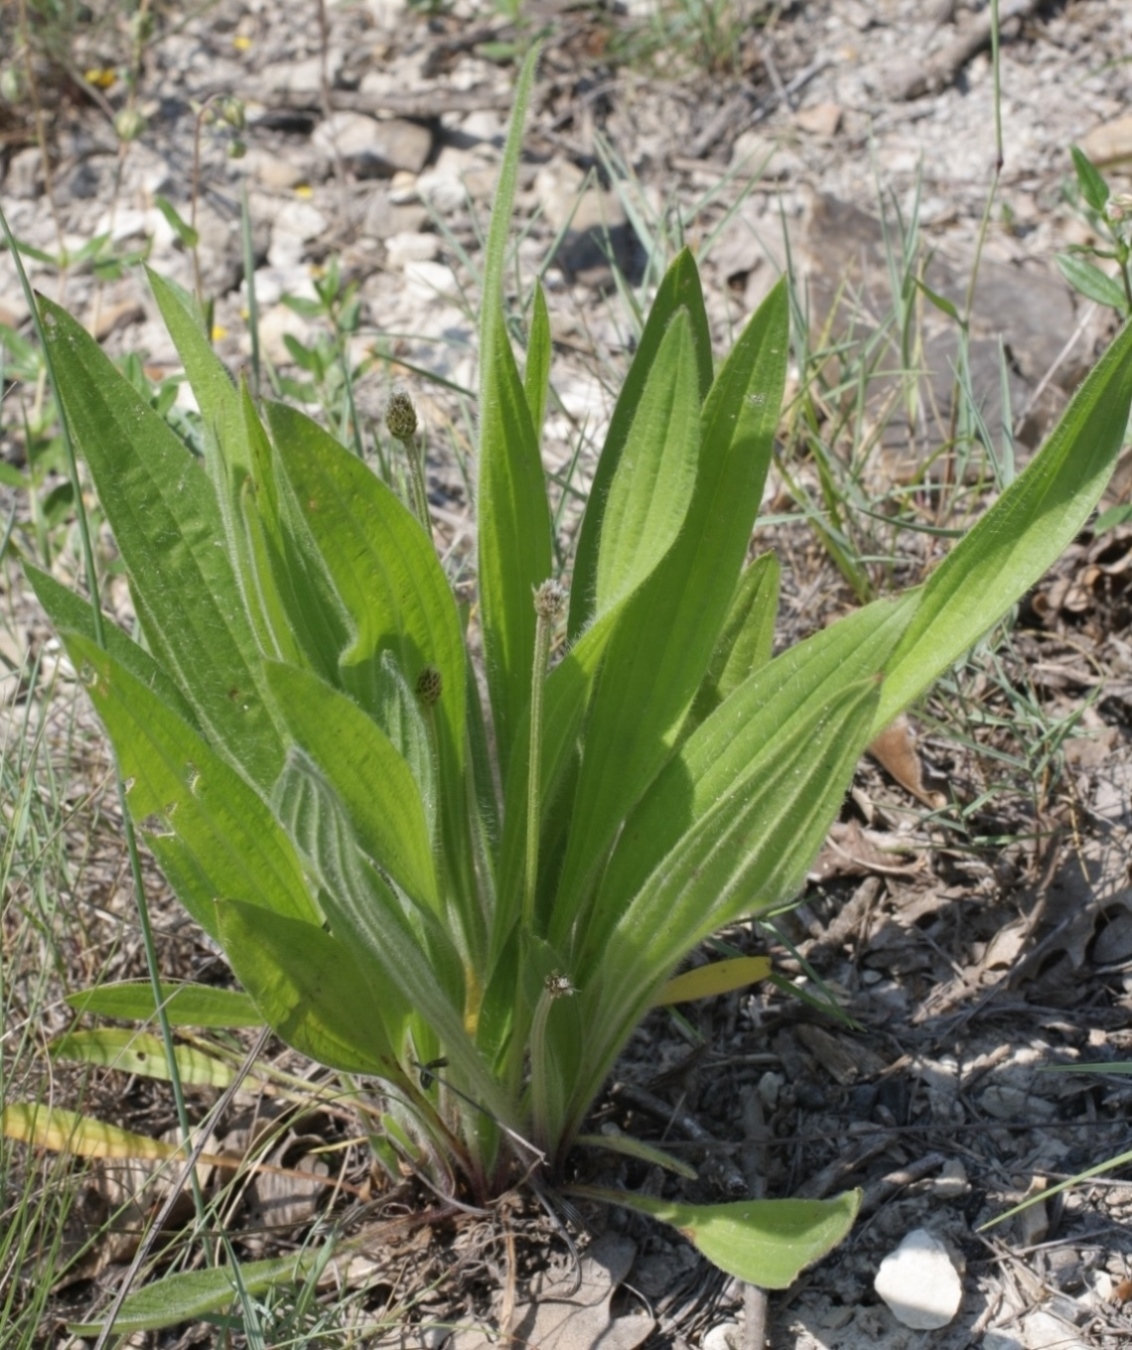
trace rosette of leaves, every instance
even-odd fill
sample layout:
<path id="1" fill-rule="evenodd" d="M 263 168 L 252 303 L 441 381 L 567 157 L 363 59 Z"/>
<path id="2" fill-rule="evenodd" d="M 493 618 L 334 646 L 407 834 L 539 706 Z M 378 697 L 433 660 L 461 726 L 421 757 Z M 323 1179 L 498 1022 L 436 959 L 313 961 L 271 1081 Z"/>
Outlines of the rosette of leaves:
<path id="1" fill-rule="evenodd" d="M 877 602 L 771 659 L 778 576 L 771 556 L 746 563 L 783 394 L 789 341 L 785 285 L 775 287 L 717 368 L 693 256 L 678 256 L 658 290 L 609 426 L 573 558 L 565 613 L 539 445 L 552 355 L 547 309 L 536 291 L 522 371 L 508 335 L 502 301 L 504 254 L 533 56 L 522 71 L 487 247 L 480 339 L 477 606 L 485 703 L 467 650 L 465 622 L 426 526 L 358 458 L 300 413 L 278 403 L 257 407 L 214 357 L 188 298 L 156 276 L 151 285 L 203 413 L 207 448 L 195 458 L 65 311 L 41 306 L 59 394 L 129 573 L 143 643 L 114 630 L 100 647 L 89 608 L 42 573 L 31 574 L 112 739 L 133 817 L 187 911 L 223 948 L 260 1018 L 290 1045 L 333 1069 L 381 1082 L 394 1149 L 440 1185 L 482 1202 L 524 1179 L 552 1188 L 619 1051 L 694 947 L 721 925 L 780 906 L 797 892 L 868 743 L 1010 609 L 1085 524 L 1116 462 L 1132 398 L 1131 335 L 1122 333 L 1082 386 L 1046 446 L 920 589 Z M 609 1197 L 676 1224 L 724 1269 L 763 1286 L 783 1287 L 848 1231 L 858 1197 L 681 1205 L 613 1193 Z M 547 661 L 560 612 L 565 654 Z"/>

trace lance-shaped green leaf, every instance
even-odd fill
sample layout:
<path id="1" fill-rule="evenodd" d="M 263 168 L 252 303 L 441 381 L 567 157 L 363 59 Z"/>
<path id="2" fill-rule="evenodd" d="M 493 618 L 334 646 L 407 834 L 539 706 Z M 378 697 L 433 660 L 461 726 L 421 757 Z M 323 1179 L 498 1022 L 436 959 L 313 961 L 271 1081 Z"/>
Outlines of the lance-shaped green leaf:
<path id="1" fill-rule="evenodd" d="M 859 756 L 866 744 L 878 696 L 876 679 L 851 684 L 824 703 L 771 734 L 748 768 L 667 852 L 620 917 L 593 964 L 581 963 L 589 977 L 578 993 L 584 1025 L 593 1028 L 570 1108 L 560 1123 L 563 1137 L 571 1137 L 615 1057 L 681 958 L 714 929 L 740 915 L 763 911 L 794 895 L 841 802 Z"/>
<path id="2" fill-rule="evenodd" d="M 130 811 L 176 894 L 196 920 L 215 937 L 214 899 L 221 895 L 237 897 L 279 914 L 308 919 L 317 917 L 296 853 L 265 802 L 234 769 L 150 690 L 94 643 L 75 634 L 63 634 L 67 648 L 114 745 Z"/>
<path id="3" fill-rule="evenodd" d="M 286 1043 L 320 1063 L 349 1072 L 374 1074 L 396 1083 L 405 1080 L 385 1033 L 385 1026 L 369 973 L 360 966 L 352 948 L 314 924 L 283 917 L 253 905 L 221 900 L 216 903 L 218 931 L 235 974 L 252 998 L 267 1023 Z"/>
<path id="4" fill-rule="evenodd" d="M 683 744 L 630 815 L 601 882 L 584 951 L 588 960 L 597 957 L 631 901 L 647 887 L 649 875 L 661 868 L 675 841 L 684 839 L 718 803 L 736 803 L 746 784 L 759 782 L 766 756 L 800 723 L 808 724 L 849 685 L 881 674 L 915 613 L 920 593 L 913 592 L 894 600 L 882 600 L 851 614 L 786 651 L 747 679 Z"/>
<path id="5" fill-rule="evenodd" d="M 224 540 L 224 529 L 216 493 L 200 462 L 192 458 L 163 420 L 117 370 L 80 325 L 63 311 L 46 300 L 40 302 L 63 407 L 88 463 L 128 572 L 153 656 L 186 696 L 214 745 L 240 765 L 259 786 L 269 787 L 282 764 L 283 746 L 264 699 L 258 648 Z"/>
<path id="6" fill-rule="evenodd" d="M 249 997 L 240 991 L 193 983 L 164 983 L 160 985 L 162 1000 L 170 1025 L 225 1029 L 260 1026 L 263 1020 Z M 78 1013 L 88 1012 L 104 1016 L 140 1021 L 152 1020 L 156 1012 L 152 985 L 148 979 L 107 984 L 67 995 L 64 1000 Z"/>
<path id="7" fill-rule="evenodd" d="M 739 687 L 747 678 L 771 659 L 778 599 L 780 569 L 776 556 L 769 552 L 758 556 L 740 575 L 731 604 L 688 721 L 697 725 Z M 684 726 L 684 735 L 694 727 Z"/>
<path id="8" fill-rule="evenodd" d="M 532 308 L 524 378 L 524 386 L 536 441 L 540 441 L 545 414 L 550 372 L 552 345 L 548 311 L 542 284 L 536 283 Z"/>
<path id="9" fill-rule="evenodd" d="M 600 661 L 620 620 L 677 539 L 686 516 L 699 444 L 699 413 L 696 397 L 696 374 L 689 320 L 680 308 L 656 348 L 610 488 L 595 621 L 548 678 L 544 702 L 542 796 L 545 810 L 554 802 L 561 775 L 571 757 Z M 524 717 L 512 774 L 507 784 L 500 894 L 505 901 L 518 895 L 526 833 L 525 801 L 529 723 Z M 497 926 L 496 939 L 506 936 L 506 920 Z"/>
<path id="10" fill-rule="evenodd" d="M 567 852 L 555 904 L 551 940 L 563 945 L 595 874 L 626 813 L 667 759 L 715 648 L 745 556 L 766 477 L 784 385 L 788 350 L 788 313 L 785 283 L 779 283 L 756 312 L 720 371 L 703 409 L 700 460 L 694 493 L 681 534 L 634 601 L 610 641 L 590 710 Z"/>
<path id="11" fill-rule="evenodd" d="M 511 208 L 517 183 L 523 125 L 539 53 L 537 45 L 529 52 L 519 73 L 485 250 L 479 333 L 477 520 L 478 583 L 488 681 L 501 776 L 505 784 L 517 727 L 529 700 L 535 623 L 531 591 L 552 575 L 552 530 L 544 477 L 532 408 L 517 369 L 507 333 L 503 302 L 503 281 Z"/>
<path id="12" fill-rule="evenodd" d="M 164 1043 L 159 1037 L 129 1029 L 105 1027 L 66 1033 L 52 1041 L 48 1048 L 52 1058 L 96 1065 L 163 1081 L 171 1078 Z M 234 1080 L 235 1072 L 231 1066 L 192 1046 L 176 1045 L 174 1051 L 180 1082 L 187 1084 L 225 1089 Z"/>
<path id="13" fill-rule="evenodd" d="M 275 403 L 267 411 L 277 451 L 296 501 L 321 555 L 339 604 L 353 625 L 352 641 L 341 659 L 339 680 L 372 715 L 384 700 L 381 654 L 388 649 L 411 686 L 423 676 L 439 676 L 439 697 L 430 710 L 436 734 L 445 861 L 456 876 L 469 854 L 465 797 L 466 658 L 462 631 L 452 592 L 430 540 L 412 515 L 366 466 L 308 418 Z M 457 886 L 453 898 L 460 904 L 465 929 L 473 929 L 478 917 L 467 887 Z"/>
<path id="14" fill-rule="evenodd" d="M 489 329 L 494 346 L 481 355 L 486 368 L 484 399 L 480 407 L 479 466 L 477 495 L 478 585 L 481 606 L 485 662 L 501 773 L 505 784 L 519 723 L 529 703 L 536 623 L 532 592 L 552 575 L 552 529 L 542 462 L 527 401 L 504 324 L 500 321 Z M 486 298 L 484 303 L 499 305 L 498 299 Z"/>
<path id="15" fill-rule="evenodd" d="M 231 508 L 237 499 L 241 481 L 253 471 L 239 393 L 232 378 L 212 347 L 203 329 L 192 298 L 174 283 L 162 277 L 147 267 L 146 276 L 168 332 L 176 347 L 197 402 L 206 432 L 206 443 L 215 485 L 225 506 L 226 523 L 231 531 L 237 518 Z"/>
<path id="16" fill-rule="evenodd" d="M 195 713 L 179 689 L 154 660 L 152 656 L 117 627 L 111 619 L 104 615 L 103 632 L 107 650 L 115 660 L 141 683 L 153 690 L 158 699 L 192 727 L 197 727 Z M 49 574 L 25 561 L 24 571 L 37 597 L 57 632 L 74 632 L 93 642 L 96 638 L 94 618 L 90 603 L 58 582 Z"/>
<path id="17" fill-rule="evenodd" d="M 1082 529 L 1109 480 L 1124 440 L 1132 401 L 1132 324 L 1126 325 L 1084 381 L 1041 451 L 941 564 L 926 583 L 918 612 L 889 666 L 874 729 L 879 732 L 970 647 L 1041 577 Z"/>
<path id="18" fill-rule="evenodd" d="M 360 847 L 414 899 L 438 911 L 440 903 L 429 832 L 418 787 L 411 770 L 382 729 L 349 698 L 306 671 L 269 662 L 267 679 L 288 727 L 297 742 L 315 762 L 340 799 Z"/>
<path id="19" fill-rule="evenodd" d="M 568 633 L 574 639 L 594 616 L 597 598 L 596 584 L 599 550 L 606 547 L 604 522 L 605 504 L 635 422 L 661 345 L 676 314 L 683 312 L 688 318 L 695 354 L 697 405 L 708 395 L 713 373 L 710 332 L 696 263 L 690 251 L 684 248 L 669 267 L 653 300 L 634 358 L 618 397 L 589 494 L 576 551 L 572 580 Z"/>
<path id="20" fill-rule="evenodd" d="M 688 1205 L 642 1194 L 632 1194 L 603 1187 L 573 1186 L 569 1192 L 646 1214 L 674 1227 L 719 1269 L 759 1288 L 788 1289 L 805 1268 L 825 1256 L 847 1236 L 857 1216 L 862 1197 L 860 1191 L 846 1192 L 830 1200 L 794 1199 L 747 1200 L 715 1205 Z"/>

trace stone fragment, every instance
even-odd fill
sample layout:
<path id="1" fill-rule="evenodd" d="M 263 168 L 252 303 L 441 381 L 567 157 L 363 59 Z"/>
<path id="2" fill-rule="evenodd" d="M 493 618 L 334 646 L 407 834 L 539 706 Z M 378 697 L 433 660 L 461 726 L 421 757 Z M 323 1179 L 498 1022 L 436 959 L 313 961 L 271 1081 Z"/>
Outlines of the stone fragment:
<path id="1" fill-rule="evenodd" d="M 386 258 L 387 266 L 394 269 L 402 269 L 410 262 L 430 261 L 437 257 L 440 242 L 438 236 L 430 233 L 404 232 L 385 238 Z"/>
<path id="2" fill-rule="evenodd" d="M 739 1350 L 743 1343 L 741 1327 L 735 1322 L 726 1322 L 717 1324 L 706 1331 L 701 1340 L 702 1350 Z"/>
<path id="3" fill-rule="evenodd" d="M 1126 115 L 1093 128 L 1081 139 L 1081 149 L 1096 166 L 1106 166 L 1124 160 L 1132 159 L 1132 115 Z"/>
<path id="4" fill-rule="evenodd" d="M 876 1291 L 902 1325 L 918 1330 L 932 1330 L 947 1326 L 957 1314 L 962 1297 L 962 1281 L 944 1243 L 925 1229 L 916 1229 L 906 1235 L 900 1245 L 883 1260 L 874 1281 Z"/>
<path id="5" fill-rule="evenodd" d="M 839 130 L 843 113 L 841 108 L 838 104 L 826 101 L 799 110 L 794 117 L 795 125 L 801 130 L 830 139 Z"/>
<path id="6" fill-rule="evenodd" d="M 419 173 L 427 162 L 432 146 L 432 136 L 427 128 L 418 123 L 399 118 L 378 119 L 361 113 L 343 111 L 334 113 L 317 127 L 312 137 L 312 144 L 331 163 L 337 153 L 348 170 L 359 178 L 390 178 L 397 170 Z"/>

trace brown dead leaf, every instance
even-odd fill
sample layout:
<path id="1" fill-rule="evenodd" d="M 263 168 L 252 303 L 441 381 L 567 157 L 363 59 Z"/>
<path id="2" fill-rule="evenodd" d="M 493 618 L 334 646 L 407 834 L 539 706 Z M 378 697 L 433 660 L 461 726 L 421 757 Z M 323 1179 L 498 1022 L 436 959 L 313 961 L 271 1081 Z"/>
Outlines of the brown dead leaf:
<path id="1" fill-rule="evenodd" d="M 925 783 L 923 765 L 917 749 L 915 734 L 907 718 L 901 715 L 878 736 L 869 747 L 869 752 L 897 783 L 930 808 L 938 809 L 946 803 L 945 795 L 930 788 Z"/>

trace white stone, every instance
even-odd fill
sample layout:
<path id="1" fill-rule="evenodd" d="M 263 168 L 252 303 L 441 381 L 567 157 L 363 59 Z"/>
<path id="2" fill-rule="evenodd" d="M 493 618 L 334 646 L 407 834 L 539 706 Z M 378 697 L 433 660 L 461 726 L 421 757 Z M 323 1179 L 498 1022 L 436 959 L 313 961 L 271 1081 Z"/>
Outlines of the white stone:
<path id="1" fill-rule="evenodd" d="M 444 264 L 433 261 L 425 260 L 409 262 L 405 268 L 405 275 L 410 289 L 420 297 L 434 299 L 439 297 L 448 299 L 457 298 L 461 293 L 453 270 Z"/>
<path id="2" fill-rule="evenodd" d="M 741 1328 L 734 1322 L 725 1322 L 717 1324 L 706 1331 L 702 1337 L 701 1344 L 702 1350 L 739 1350 L 743 1343 Z"/>
<path id="3" fill-rule="evenodd" d="M 1026 1350 L 1087 1350 L 1086 1341 L 1076 1334 L 1072 1325 L 1044 1310 L 1036 1310 L 1025 1315 L 1021 1320 L 1022 1343 Z"/>
<path id="4" fill-rule="evenodd" d="M 384 240 L 387 264 L 390 268 L 401 269 L 411 262 L 429 261 L 435 259 L 439 251 L 439 237 L 434 233 L 402 232 L 390 236 Z"/>
<path id="5" fill-rule="evenodd" d="M 943 1242 L 925 1229 L 916 1229 L 906 1235 L 900 1245 L 883 1260 L 874 1281 L 874 1287 L 899 1322 L 908 1327 L 919 1330 L 930 1330 L 948 1326 L 958 1311 L 963 1292 L 961 1279 Z"/>

